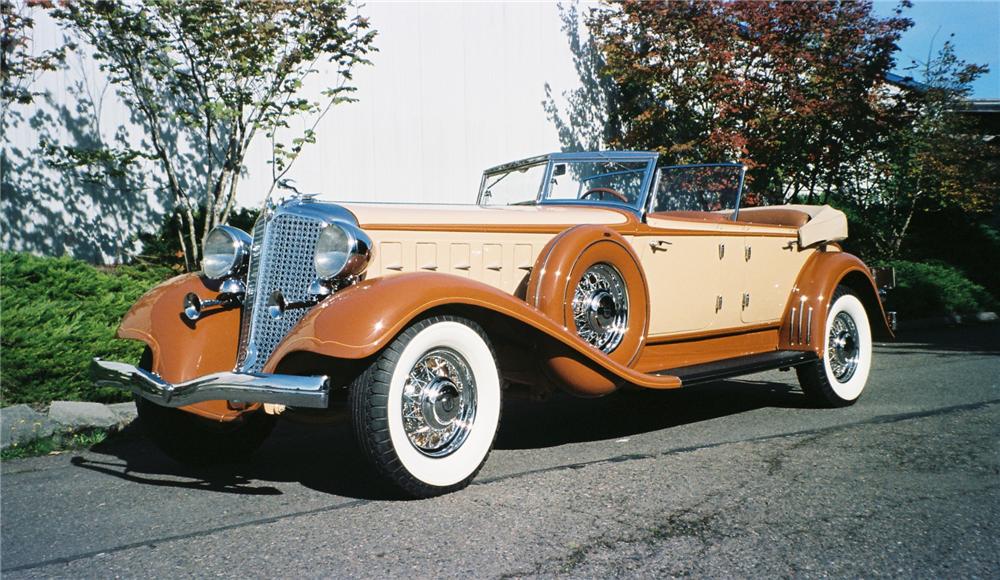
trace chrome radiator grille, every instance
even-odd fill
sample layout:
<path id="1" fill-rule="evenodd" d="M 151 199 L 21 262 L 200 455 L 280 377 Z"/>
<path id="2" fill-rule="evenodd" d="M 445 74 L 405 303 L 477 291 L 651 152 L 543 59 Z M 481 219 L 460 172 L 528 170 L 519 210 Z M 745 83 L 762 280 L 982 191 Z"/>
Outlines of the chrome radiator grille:
<path id="1" fill-rule="evenodd" d="M 268 219 L 261 218 L 254 227 L 246 296 L 243 308 L 237 369 L 241 372 L 260 372 L 277 345 L 309 310 L 304 308 L 286 310 L 281 318 L 272 318 L 267 312 L 267 301 L 273 292 L 280 291 L 288 303 L 303 301 L 307 298 L 307 289 L 317 275 L 313 263 L 315 244 L 324 223 L 319 220 L 293 214 L 280 213 Z"/>

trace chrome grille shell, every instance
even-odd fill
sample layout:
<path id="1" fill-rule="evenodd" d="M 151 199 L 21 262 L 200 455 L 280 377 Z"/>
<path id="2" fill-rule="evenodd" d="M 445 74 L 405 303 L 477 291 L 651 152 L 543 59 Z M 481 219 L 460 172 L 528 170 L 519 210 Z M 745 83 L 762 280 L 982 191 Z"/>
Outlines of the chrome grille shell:
<path id="1" fill-rule="evenodd" d="M 278 344 L 310 309 L 306 308 L 288 309 L 280 318 L 274 319 L 268 314 L 267 301 L 273 292 L 280 291 L 288 303 L 309 300 L 308 287 L 317 277 L 313 261 L 316 242 L 322 229 L 333 222 L 345 222 L 358 225 L 352 214 L 338 205 L 314 201 L 310 198 L 294 198 L 269 210 L 264 210 L 254 227 L 242 317 L 236 372 L 259 373 Z"/>

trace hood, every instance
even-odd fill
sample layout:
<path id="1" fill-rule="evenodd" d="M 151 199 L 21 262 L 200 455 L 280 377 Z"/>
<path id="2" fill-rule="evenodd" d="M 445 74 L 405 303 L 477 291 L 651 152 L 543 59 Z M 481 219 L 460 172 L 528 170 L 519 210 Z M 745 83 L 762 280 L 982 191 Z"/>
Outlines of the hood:
<path id="1" fill-rule="evenodd" d="M 622 209 L 611 209 L 589 206 L 507 206 L 483 207 L 475 205 L 343 203 L 338 204 L 355 215 L 361 227 L 405 225 L 476 225 L 493 226 L 538 225 L 569 226 L 583 223 L 612 225 L 628 223 L 629 213 Z"/>

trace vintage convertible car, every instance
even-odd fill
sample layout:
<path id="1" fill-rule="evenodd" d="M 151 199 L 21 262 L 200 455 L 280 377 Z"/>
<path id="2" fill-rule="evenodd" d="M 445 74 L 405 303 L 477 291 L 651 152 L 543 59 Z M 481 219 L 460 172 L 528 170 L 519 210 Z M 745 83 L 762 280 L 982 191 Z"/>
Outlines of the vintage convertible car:
<path id="1" fill-rule="evenodd" d="M 264 209 L 251 234 L 223 225 L 208 236 L 202 272 L 173 278 L 143 296 L 126 315 L 117 334 L 149 346 L 138 365 L 94 359 L 95 380 L 136 392 L 141 422 L 166 453 L 189 462 L 233 458 L 249 453 L 265 439 L 277 414 L 320 413 L 347 406 L 359 448 L 385 478 L 412 496 L 433 496 L 466 486 L 485 462 L 497 432 L 504 389 L 514 384 L 545 391 L 556 387 L 584 397 L 604 396 L 622 388 L 671 389 L 768 369 L 795 367 L 804 393 L 820 404 L 840 407 L 858 400 L 871 368 L 873 335 L 892 336 L 871 271 L 836 243 L 848 236 L 844 214 L 827 206 L 741 207 L 743 167 L 729 164 L 657 168 L 657 154 L 642 152 L 550 153 L 486 170 L 475 206 L 332 203 L 311 195 L 296 195 Z"/>

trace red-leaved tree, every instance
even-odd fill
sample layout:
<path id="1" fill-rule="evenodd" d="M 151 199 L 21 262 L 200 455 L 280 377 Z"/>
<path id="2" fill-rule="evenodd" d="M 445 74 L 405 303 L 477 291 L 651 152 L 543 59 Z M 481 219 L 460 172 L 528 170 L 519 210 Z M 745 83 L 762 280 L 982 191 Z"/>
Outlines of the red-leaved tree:
<path id="1" fill-rule="evenodd" d="M 899 14 L 885 19 L 872 14 L 872 2 L 789 2 L 733 1 L 729 2 L 617 0 L 590 12 L 586 22 L 607 63 L 603 72 L 618 84 L 618 116 L 622 121 L 621 136 L 608 146 L 658 150 L 666 162 L 685 163 L 737 160 L 749 166 L 749 189 L 770 204 L 795 200 L 819 202 L 844 179 L 844 174 L 876 136 L 901 118 L 895 109 L 906 106 L 902 99 L 887 99 L 882 90 L 901 33 L 913 23 Z"/>

